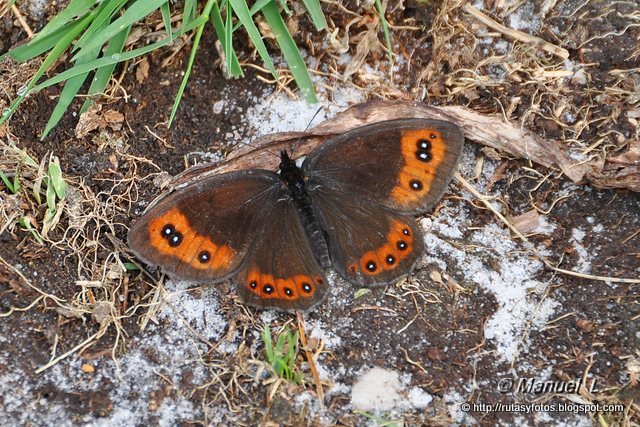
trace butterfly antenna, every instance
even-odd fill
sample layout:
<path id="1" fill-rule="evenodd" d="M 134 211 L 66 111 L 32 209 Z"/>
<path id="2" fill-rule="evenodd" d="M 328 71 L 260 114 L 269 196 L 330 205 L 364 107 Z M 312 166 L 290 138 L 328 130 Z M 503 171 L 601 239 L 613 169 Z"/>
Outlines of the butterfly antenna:
<path id="1" fill-rule="evenodd" d="M 313 122 L 322 109 L 322 107 L 319 107 L 304 130 L 306 132 L 309 128 Z"/>

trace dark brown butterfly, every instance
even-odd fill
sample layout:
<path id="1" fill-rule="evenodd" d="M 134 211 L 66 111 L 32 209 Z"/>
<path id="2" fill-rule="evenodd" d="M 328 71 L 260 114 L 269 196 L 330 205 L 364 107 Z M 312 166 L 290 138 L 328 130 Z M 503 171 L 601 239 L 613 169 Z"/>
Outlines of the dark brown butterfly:
<path id="1" fill-rule="evenodd" d="M 283 151 L 279 172 L 257 169 L 225 173 L 202 179 L 167 196 L 147 212 L 131 229 L 128 239 L 130 247 L 139 258 L 150 264 L 161 266 L 170 276 L 197 282 L 217 282 L 231 278 L 244 302 L 257 307 L 285 310 L 309 310 L 323 301 L 329 288 L 324 272 L 331 266 L 346 280 L 358 286 L 369 287 L 391 283 L 410 273 L 424 249 L 423 239 L 413 215 L 427 211 L 440 199 L 454 173 L 464 140 L 461 130 L 451 122 L 422 119 L 399 119 L 367 125 L 334 137 L 308 155 L 300 167 Z"/>

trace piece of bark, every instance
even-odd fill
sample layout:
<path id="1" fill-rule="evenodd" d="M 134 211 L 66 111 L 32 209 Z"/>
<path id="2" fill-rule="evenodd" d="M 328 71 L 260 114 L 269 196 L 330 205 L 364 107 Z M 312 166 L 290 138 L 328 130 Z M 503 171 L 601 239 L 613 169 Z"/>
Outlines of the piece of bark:
<path id="1" fill-rule="evenodd" d="M 233 152 L 225 162 L 212 165 L 204 165 L 193 168 L 177 177 L 172 186 L 180 187 L 195 179 L 199 179 L 210 174 L 250 168 L 277 170 L 280 150 L 287 150 L 293 159 L 308 154 L 332 136 L 369 124 L 381 121 L 405 118 L 429 118 L 453 121 L 463 128 L 467 140 L 506 152 L 516 157 L 526 159 L 546 167 L 560 170 L 575 183 L 590 183 L 598 188 L 624 188 L 640 192 L 640 142 L 633 140 L 628 151 L 616 157 L 603 160 L 597 158 L 587 162 L 580 163 L 567 154 L 569 147 L 557 141 L 546 140 L 516 125 L 506 122 L 500 117 L 483 115 L 467 108 L 458 106 L 436 107 L 414 102 L 382 100 L 374 100 L 355 105 L 332 118 L 305 132 L 291 132 L 271 134 L 257 139 L 249 146 L 244 146 Z"/>

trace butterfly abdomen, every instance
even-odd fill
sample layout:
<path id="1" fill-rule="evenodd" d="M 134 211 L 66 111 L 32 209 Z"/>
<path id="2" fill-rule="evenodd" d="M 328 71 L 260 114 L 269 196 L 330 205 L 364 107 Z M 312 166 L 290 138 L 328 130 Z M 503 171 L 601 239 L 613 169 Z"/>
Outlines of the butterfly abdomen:
<path id="1" fill-rule="evenodd" d="M 331 266 L 331 262 L 327 242 L 323 231 L 312 210 L 309 196 L 305 193 L 304 197 L 298 200 L 294 199 L 299 218 L 301 219 L 305 232 L 309 239 L 313 251 L 320 265 L 325 268 Z"/>

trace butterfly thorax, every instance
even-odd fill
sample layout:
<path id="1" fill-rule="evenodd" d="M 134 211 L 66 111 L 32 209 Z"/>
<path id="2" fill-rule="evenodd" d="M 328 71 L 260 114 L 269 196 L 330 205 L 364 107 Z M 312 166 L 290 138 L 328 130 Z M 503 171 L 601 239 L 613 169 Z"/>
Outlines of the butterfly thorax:
<path id="1" fill-rule="evenodd" d="M 294 200 L 301 200 L 306 196 L 305 179 L 303 172 L 289 156 L 286 151 L 281 151 L 281 162 L 279 166 L 280 172 L 280 178 L 289 190 Z"/>
<path id="2" fill-rule="evenodd" d="M 306 188 L 304 173 L 289 156 L 286 151 L 281 151 L 281 162 L 279 166 L 281 179 L 289 191 L 289 194 L 295 206 L 306 233 L 310 240 L 313 251 L 319 262 L 324 267 L 329 267 L 331 264 L 325 233 L 320 226 L 314 213 L 311 202 L 311 198 Z"/>

